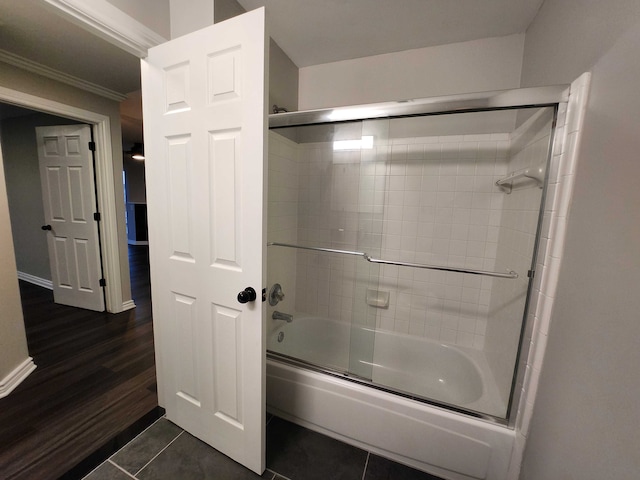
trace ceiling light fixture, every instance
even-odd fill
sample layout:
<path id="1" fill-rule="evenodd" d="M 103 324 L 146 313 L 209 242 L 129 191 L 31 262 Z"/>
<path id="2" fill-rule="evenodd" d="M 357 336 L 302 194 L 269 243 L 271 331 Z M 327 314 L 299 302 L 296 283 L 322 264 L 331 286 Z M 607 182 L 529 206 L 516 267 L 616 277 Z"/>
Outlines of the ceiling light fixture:
<path id="1" fill-rule="evenodd" d="M 141 143 L 134 143 L 133 147 L 127 152 L 126 153 L 130 154 L 132 159 L 137 160 L 143 160 L 145 159 L 144 152 L 144 145 Z"/>

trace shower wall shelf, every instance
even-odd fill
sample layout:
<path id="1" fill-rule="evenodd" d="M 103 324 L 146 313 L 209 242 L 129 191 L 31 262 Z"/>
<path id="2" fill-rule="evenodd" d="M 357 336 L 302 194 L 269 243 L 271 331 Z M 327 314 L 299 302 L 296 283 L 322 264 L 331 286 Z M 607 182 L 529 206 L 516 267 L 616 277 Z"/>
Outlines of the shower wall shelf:
<path id="1" fill-rule="evenodd" d="M 451 272 L 462 273 L 512 279 L 518 278 L 518 274 L 512 270 L 505 273 L 481 270 L 467 269 L 406 262 L 393 261 L 373 258 L 368 254 L 364 252 L 353 251 L 325 248 L 319 247 L 305 246 L 276 242 L 268 242 L 266 246 L 277 246 L 290 248 L 301 249 L 330 253 L 357 256 L 364 258 L 367 262 L 379 264 L 383 264 L 401 266 Z"/>
<path id="2" fill-rule="evenodd" d="M 545 167 L 542 165 L 536 167 L 532 167 L 512 173 L 507 176 L 496 181 L 495 184 L 504 192 L 508 194 L 512 193 L 513 185 L 518 181 L 524 179 L 529 179 L 534 180 L 539 188 L 542 188 L 544 183 Z"/>

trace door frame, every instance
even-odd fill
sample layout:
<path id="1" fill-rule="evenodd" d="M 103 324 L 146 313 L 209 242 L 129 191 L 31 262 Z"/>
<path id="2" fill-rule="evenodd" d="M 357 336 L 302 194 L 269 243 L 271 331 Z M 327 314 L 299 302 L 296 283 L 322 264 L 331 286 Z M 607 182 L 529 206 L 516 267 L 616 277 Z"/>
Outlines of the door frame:
<path id="1" fill-rule="evenodd" d="M 117 215 L 111 139 L 111 122 L 108 116 L 4 87 L 0 87 L 0 102 L 7 103 L 30 109 L 64 117 L 91 125 L 96 146 L 95 155 L 95 180 L 98 203 L 101 215 L 101 223 L 99 231 L 100 245 L 100 251 L 102 259 L 103 275 L 106 281 L 105 292 L 105 303 L 106 311 L 110 313 L 117 313 L 134 308 L 135 304 L 132 299 L 123 300 L 121 270 L 122 264 L 119 251 Z"/>

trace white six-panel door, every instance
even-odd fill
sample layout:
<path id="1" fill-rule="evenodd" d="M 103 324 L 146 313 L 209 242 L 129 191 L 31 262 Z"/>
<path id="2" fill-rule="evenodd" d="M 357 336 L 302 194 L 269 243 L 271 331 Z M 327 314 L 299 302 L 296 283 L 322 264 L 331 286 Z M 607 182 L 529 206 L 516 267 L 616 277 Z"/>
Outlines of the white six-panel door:
<path id="1" fill-rule="evenodd" d="M 169 419 L 222 452 L 256 472 L 264 471 L 265 393 L 265 347 L 261 290 L 265 283 L 264 184 L 266 137 L 266 51 L 264 9 L 259 9 L 152 48 L 147 59 L 142 61 L 142 75 L 151 279 L 159 397 Z M 255 288 L 257 300 L 242 305 L 236 298 L 245 287 Z"/>
<path id="2" fill-rule="evenodd" d="M 45 222 L 44 231 L 33 233 L 37 235 L 47 235 L 48 249 L 55 302 L 67 305 L 104 312 L 104 294 L 100 282 L 102 275 L 97 221 L 93 218 L 96 211 L 95 184 L 92 152 L 89 147 L 91 133 L 89 125 L 67 125 L 63 126 L 36 127 L 36 133 Z"/>

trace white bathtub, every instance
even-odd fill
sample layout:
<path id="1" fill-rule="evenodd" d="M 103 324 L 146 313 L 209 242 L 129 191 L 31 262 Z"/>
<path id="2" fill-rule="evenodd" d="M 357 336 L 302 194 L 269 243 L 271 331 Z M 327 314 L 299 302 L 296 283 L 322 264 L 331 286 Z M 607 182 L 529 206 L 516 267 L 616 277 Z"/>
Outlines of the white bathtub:
<path id="1" fill-rule="evenodd" d="M 513 431 L 505 427 L 346 380 L 286 364 L 275 358 L 267 358 L 267 405 L 270 412 L 317 431 L 444 478 L 456 480 L 480 479 L 505 480 L 514 435 Z M 499 414 L 505 409 L 491 392 L 492 379 L 481 354 L 405 335 L 351 328 L 345 324 L 325 319 L 297 315 L 292 323 L 280 325 L 267 339 L 268 350 L 339 370 L 355 369 L 361 376 L 371 376 L 373 382 L 393 389 L 479 412 Z M 375 339 L 373 353 L 370 348 L 373 335 Z"/>

